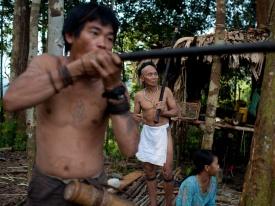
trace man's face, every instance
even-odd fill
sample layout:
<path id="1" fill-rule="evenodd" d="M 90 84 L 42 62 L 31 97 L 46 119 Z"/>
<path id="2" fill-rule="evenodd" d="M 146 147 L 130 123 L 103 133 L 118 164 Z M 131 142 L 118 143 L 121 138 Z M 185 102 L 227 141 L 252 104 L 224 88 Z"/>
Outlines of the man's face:
<path id="1" fill-rule="evenodd" d="M 95 52 L 100 49 L 111 51 L 113 46 L 114 38 L 114 34 L 113 29 L 111 25 L 102 25 L 100 21 L 96 20 L 97 21 L 86 22 L 79 36 L 77 37 L 70 35 L 66 35 L 66 40 L 72 45 L 71 48 L 71 53 L 76 53 L 80 55 L 82 55 L 88 52 L 94 51 Z"/>
<path id="2" fill-rule="evenodd" d="M 158 84 L 158 74 L 156 68 L 150 65 L 147 66 L 142 69 L 141 76 L 141 81 L 142 81 L 146 84 L 144 85 L 153 86 L 157 86 Z"/>

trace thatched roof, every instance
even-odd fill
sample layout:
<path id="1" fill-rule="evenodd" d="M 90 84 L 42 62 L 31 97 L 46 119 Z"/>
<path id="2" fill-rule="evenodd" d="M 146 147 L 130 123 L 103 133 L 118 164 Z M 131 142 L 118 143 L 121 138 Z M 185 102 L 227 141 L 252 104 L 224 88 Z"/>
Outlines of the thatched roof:
<path id="1" fill-rule="evenodd" d="M 264 53 L 247 53 L 245 54 L 231 54 L 221 55 L 222 59 L 227 59 L 229 68 L 239 68 L 241 61 L 245 61 L 249 64 L 253 74 L 256 80 L 258 79 L 261 73 L 264 59 Z M 231 31 L 225 33 L 225 44 L 233 44 L 244 43 L 264 41 L 269 37 L 268 33 L 262 30 L 251 29 L 247 32 L 241 31 Z M 207 35 L 191 37 L 183 37 L 177 40 L 173 48 L 181 48 L 185 47 L 187 48 L 193 46 L 199 47 L 206 46 L 214 44 L 214 34 L 207 34 Z M 207 55 L 202 58 L 203 63 L 211 64 L 213 60 L 213 56 Z M 186 65 L 185 64 L 189 57 L 182 57 L 181 60 L 182 65 Z"/>

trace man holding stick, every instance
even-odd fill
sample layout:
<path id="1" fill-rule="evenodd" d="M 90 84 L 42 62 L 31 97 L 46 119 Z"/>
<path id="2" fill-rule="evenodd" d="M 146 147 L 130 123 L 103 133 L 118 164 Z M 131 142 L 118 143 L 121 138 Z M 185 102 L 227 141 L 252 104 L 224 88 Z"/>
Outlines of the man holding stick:
<path id="1" fill-rule="evenodd" d="M 8 111 L 16 111 L 36 106 L 37 123 L 36 134 L 36 142 L 37 150 L 32 179 L 29 185 L 27 205 L 51 206 L 74 205 L 63 199 L 64 189 L 67 183 L 75 179 L 92 184 L 100 182 L 103 176 L 104 157 L 103 152 L 104 136 L 109 118 L 111 119 L 114 132 L 118 145 L 124 155 L 131 156 L 136 153 L 139 139 L 137 126 L 129 110 L 128 94 L 121 80 L 121 61 L 117 54 L 112 53 L 113 44 L 118 30 L 119 23 L 112 10 L 104 6 L 93 3 L 85 3 L 74 8 L 68 15 L 63 28 L 63 35 L 65 42 L 65 50 L 69 52 L 69 56 L 55 56 L 44 54 L 34 58 L 24 73 L 19 76 L 10 86 L 4 97 L 4 108 Z"/>
<path id="2" fill-rule="evenodd" d="M 172 173 L 173 165 L 173 145 L 169 123 L 169 119 L 172 117 L 177 116 L 178 112 L 176 102 L 170 89 L 166 86 L 164 91 L 163 100 L 159 102 L 160 90 L 161 90 L 158 84 L 158 73 L 153 62 L 143 62 L 138 70 L 138 75 L 143 84 L 144 88 L 136 94 L 134 104 L 134 117 L 136 121 L 144 123 L 141 133 L 141 137 L 137 153 L 136 155 L 139 160 L 143 162 L 143 166 L 147 180 L 148 191 L 150 200 L 150 206 L 157 206 L 157 198 L 156 170 L 158 166 L 161 166 L 163 175 L 166 205 L 171 206 L 172 205 L 173 191 L 173 177 Z M 160 110 L 160 116 L 158 124 L 155 121 L 155 117 L 157 110 Z"/>

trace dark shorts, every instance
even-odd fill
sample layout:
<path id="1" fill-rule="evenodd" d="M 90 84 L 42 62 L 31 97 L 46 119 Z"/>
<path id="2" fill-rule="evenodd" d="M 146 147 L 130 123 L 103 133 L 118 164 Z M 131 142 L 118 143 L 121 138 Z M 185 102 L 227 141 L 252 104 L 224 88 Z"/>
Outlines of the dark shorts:
<path id="1" fill-rule="evenodd" d="M 63 180 L 60 178 L 53 177 L 43 174 L 35 167 L 34 166 L 32 173 L 32 178 L 29 185 L 28 190 L 28 195 L 27 200 L 25 206 L 77 206 L 77 204 L 71 203 L 67 201 L 63 198 L 64 192 L 64 190 L 67 184 L 64 182 L 70 182 L 66 180 Z M 105 184 L 106 180 L 106 177 L 104 173 L 97 178 L 91 178 L 81 179 L 80 181 L 88 184 L 92 184 L 96 185 Z"/>

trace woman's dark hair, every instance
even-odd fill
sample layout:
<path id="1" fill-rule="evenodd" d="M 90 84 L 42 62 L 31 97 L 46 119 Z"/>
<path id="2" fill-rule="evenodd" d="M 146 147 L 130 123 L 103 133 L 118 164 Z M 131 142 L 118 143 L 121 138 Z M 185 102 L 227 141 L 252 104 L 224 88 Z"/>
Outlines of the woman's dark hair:
<path id="1" fill-rule="evenodd" d="M 195 167 L 188 176 L 183 179 L 184 181 L 187 177 L 191 176 L 196 175 L 202 172 L 204 168 L 205 165 L 211 165 L 214 160 L 215 155 L 209 150 L 198 150 L 194 153 L 193 158 L 193 162 L 195 166 Z"/>
<path id="2" fill-rule="evenodd" d="M 145 68 L 145 67 L 150 65 L 151 66 L 152 66 L 157 69 L 156 65 L 151 61 L 146 61 L 142 63 L 139 67 L 137 71 L 138 77 L 140 77 L 142 72 L 142 69 Z"/>
<path id="3" fill-rule="evenodd" d="M 100 4 L 94 3 L 83 3 L 79 5 L 70 10 L 64 22 L 62 33 L 65 43 L 65 50 L 66 54 L 71 49 L 71 45 L 66 41 L 65 34 L 68 33 L 72 34 L 73 36 L 78 37 L 83 29 L 86 22 L 90 22 L 93 21 L 98 20 L 104 25 L 111 25 L 113 29 L 115 38 L 119 27 L 119 22 L 113 10 L 110 8 L 106 6 Z"/>
<path id="4" fill-rule="evenodd" d="M 203 171 L 205 165 L 211 165 L 214 160 L 215 155 L 209 150 L 199 150 L 194 153 L 193 163 L 194 162 L 196 174 L 198 174 Z"/>

